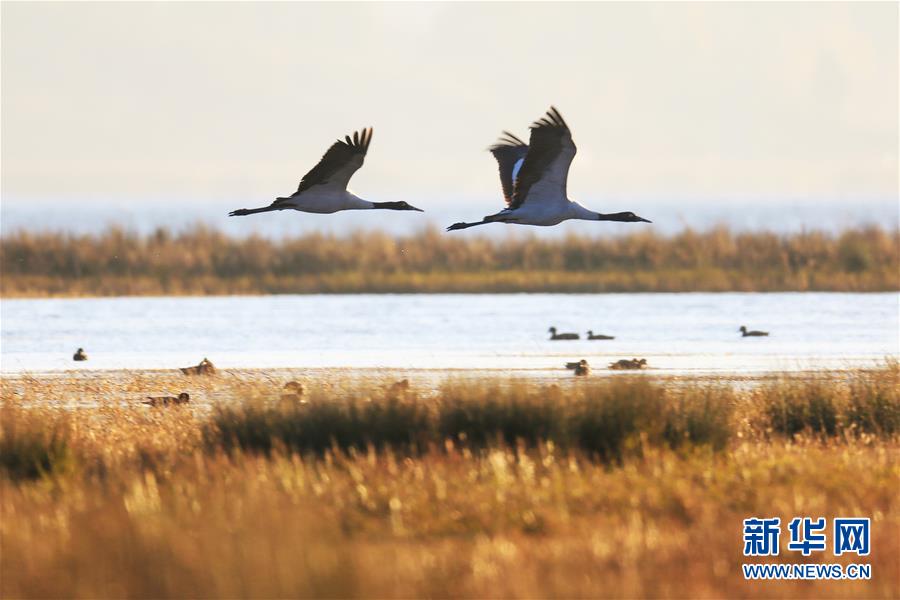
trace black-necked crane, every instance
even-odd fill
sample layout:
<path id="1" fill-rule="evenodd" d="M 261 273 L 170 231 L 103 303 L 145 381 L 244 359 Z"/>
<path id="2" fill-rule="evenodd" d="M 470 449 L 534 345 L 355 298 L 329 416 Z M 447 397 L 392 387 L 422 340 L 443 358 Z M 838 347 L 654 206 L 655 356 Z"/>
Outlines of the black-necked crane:
<path id="1" fill-rule="evenodd" d="M 319 162 L 302 178 L 296 191 L 289 196 L 277 198 L 270 206 L 250 209 L 238 209 L 230 212 L 228 216 L 242 216 L 270 211 L 293 210 L 310 213 L 327 214 L 348 210 L 386 209 L 425 212 L 403 201 L 387 202 L 373 202 L 360 198 L 347 189 L 350 178 L 362 166 L 372 138 L 373 128 L 367 128 L 337 141 L 328 149 Z"/>
<path id="2" fill-rule="evenodd" d="M 496 222 L 542 226 L 554 226 L 566 220 L 614 221 L 623 222 L 651 222 L 630 212 L 606 213 L 593 212 L 567 197 L 567 180 L 569 168 L 577 151 L 569 128 L 556 108 L 551 106 L 546 115 L 531 125 L 529 145 L 505 130 L 495 145 L 489 148 L 499 164 L 501 183 L 507 207 L 495 214 L 484 217 L 481 221 L 468 223 L 464 222 L 456 223 L 448 227 L 448 232 Z"/>
<path id="3" fill-rule="evenodd" d="M 602 334 L 594 334 L 592 330 L 587 330 L 587 340 L 612 340 L 616 337 Z"/>
<path id="4" fill-rule="evenodd" d="M 576 340 L 580 339 L 579 334 L 575 333 L 557 333 L 556 327 L 551 327 L 547 330 L 551 335 L 550 340 Z"/>
<path id="5" fill-rule="evenodd" d="M 768 336 L 770 333 L 762 331 L 754 330 L 747 330 L 746 326 L 742 325 L 738 331 L 742 333 L 742 337 L 757 337 Z"/>

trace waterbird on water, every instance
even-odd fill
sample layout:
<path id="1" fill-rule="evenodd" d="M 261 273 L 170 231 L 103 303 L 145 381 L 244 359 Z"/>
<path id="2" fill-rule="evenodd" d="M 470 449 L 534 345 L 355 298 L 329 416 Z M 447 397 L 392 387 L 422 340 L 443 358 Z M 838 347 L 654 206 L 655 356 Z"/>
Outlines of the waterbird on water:
<path id="1" fill-rule="evenodd" d="M 640 359 L 634 358 L 632 359 L 622 359 L 613 363 L 609 364 L 609 368 L 613 370 L 633 370 L 646 368 L 647 364 L 647 359 Z"/>
<path id="2" fill-rule="evenodd" d="M 73 361 L 85 361 L 89 359 L 83 348 L 78 348 L 73 357 Z"/>
<path id="3" fill-rule="evenodd" d="M 495 222 L 542 226 L 554 226 L 566 220 L 614 221 L 623 222 L 652 222 L 629 212 L 610 213 L 606 214 L 591 211 L 567 198 L 567 178 L 570 165 L 577 151 L 569 128 L 556 108 L 551 106 L 546 115 L 531 125 L 529 145 L 505 130 L 497 143 L 489 148 L 499 165 L 501 183 L 507 207 L 498 213 L 487 216 L 478 222 L 459 222 L 448 227 L 447 232 Z"/>
<path id="4" fill-rule="evenodd" d="M 566 368 L 574 371 L 576 376 L 585 376 L 590 374 L 590 367 L 588 363 L 585 359 L 581 359 L 580 361 L 576 362 L 566 362 Z"/>
<path id="5" fill-rule="evenodd" d="M 756 337 L 767 336 L 770 334 L 767 332 L 752 330 L 748 331 L 746 326 L 742 325 L 738 331 L 742 333 L 742 337 Z"/>
<path id="6" fill-rule="evenodd" d="M 550 340 L 576 340 L 580 339 L 579 334 L 575 333 L 557 333 L 557 329 L 554 327 L 550 327 L 548 331 L 551 335 Z"/>
<path id="7" fill-rule="evenodd" d="M 352 176 L 363 164 L 373 133 L 372 128 L 366 128 L 335 142 L 326 152 L 318 163 L 302 178 L 296 191 L 289 196 L 277 198 L 270 206 L 250 209 L 238 209 L 230 212 L 228 216 L 242 216 L 270 211 L 293 210 L 310 213 L 327 214 L 348 210 L 385 209 L 392 210 L 423 211 L 403 201 L 387 202 L 371 202 L 358 197 L 347 189 L 348 182 Z"/>
<path id="8" fill-rule="evenodd" d="M 587 340 L 612 340 L 616 337 L 600 334 L 594 334 L 592 330 L 587 330 Z"/>
<path id="9" fill-rule="evenodd" d="M 575 363 L 566 363 L 566 368 L 575 372 L 576 375 L 591 375 L 591 367 L 584 358 Z"/>

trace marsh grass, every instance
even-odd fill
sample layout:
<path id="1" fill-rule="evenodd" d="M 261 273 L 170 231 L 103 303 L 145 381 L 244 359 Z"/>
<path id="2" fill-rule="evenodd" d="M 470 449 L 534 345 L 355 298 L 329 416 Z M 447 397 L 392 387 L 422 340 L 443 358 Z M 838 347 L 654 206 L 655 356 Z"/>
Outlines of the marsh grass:
<path id="1" fill-rule="evenodd" d="M 74 468 L 74 457 L 69 442 L 68 422 L 61 417 L 49 421 L 29 412 L 18 410 L 4 404 L 0 409 L 0 463 L 0 471 L 13 480 L 31 480 L 47 477 L 61 476 Z"/>
<path id="2" fill-rule="evenodd" d="M 27 446 L 7 442 L 20 432 L 56 431 L 72 457 L 71 469 L 46 469 L 33 479 L 0 468 L 0 594 L 4 597 L 273 597 L 896 597 L 900 591 L 900 528 L 898 434 L 881 420 L 899 409 L 896 366 L 834 378 L 830 384 L 784 377 L 777 382 L 748 388 L 697 382 L 583 380 L 559 386 L 507 380 L 449 381 L 436 388 L 421 388 L 414 379 L 408 392 L 383 384 L 306 380 L 307 404 L 280 401 L 283 381 L 269 376 L 227 373 L 203 381 L 196 405 L 157 410 L 123 401 L 159 384 L 154 376 L 3 380 L 0 448 L 6 453 Z M 780 516 L 783 523 L 797 515 L 872 516 L 871 582 L 745 582 L 741 574 L 741 520 L 754 515 Z M 821 418 L 803 407 L 824 397 L 823 386 L 833 388 L 834 431 L 815 429 Z M 800 428 L 778 430 L 768 406 L 796 407 Z M 67 397 L 105 399 L 72 407 Z M 784 550 L 777 561 L 799 560 Z M 830 556 L 809 559 L 845 562 Z"/>
<path id="3" fill-rule="evenodd" d="M 378 450 L 390 447 L 396 451 L 411 452 L 430 440 L 425 437 L 430 429 L 426 406 L 421 402 L 404 400 L 395 395 L 375 401 L 353 398 L 310 402 L 295 407 L 271 406 L 257 403 L 238 407 L 218 408 L 204 430 L 204 436 L 208 446 L 228 451 L 235 450 L 270 453 L 274 450 L 305 453 L 310 452 L 321 454 L 331 449 L 350 450 L 364 450 L 370 446 Z"/>
<path id="4" fill-rule="evenodd" d="M 0 239 L 0 295 L 9 296 L 187 295 L 285 293 L 425 293 L 768 291 L 887 291 L 900 289 L 900 231 L 874 227 L 850 229 L 835 235 L 817 232 L 777 235 L 769 232 L 737 233 L 721 227 L 700 233 L 689 229 L 668 237 L 646 230 L 617 237 L 572 235 L 550 240 L 524 235 L 497 238 L 447 235 L 432 228 L 413 235 L 393 237 L 376 231 L 343 236 L 312 234 L 276 241 L 256 236 L 234 238 L 201 225 L 178 234 L 163 228 L 144 236 L 113 227 L 97 235 L 15 232 Z"/>
<path id="5" fill-rule="evenodd" d="M 739 392 L 725 383 L 681 381 L 677 386 L 663 380 L 623 377 L 576 381 L 574 385 L 540 384 L 522 380 L 446 381 L 434 389 L 405 389 L 363 381 L 335 385 L 327 380 L 315 383 L 305 397 L 285 404 L 281 381 L 233 375 L 191 382 L 195 400 L 192 406 L 154 410 L 139 404 L 148 389 L 160 390 L 160 381 L 184 386 L 183 377 L 137 374 L 113 383 L 83 377 L 46 380 L 26 378 L 14 384 L 4 381 L 0 442 L 2 471 L 12 478 L 38 478 L 77 469 L 94 474 L 113 472 L 126 466 L 163 472 L 191 453 L 313 454 L 320 457 L 331 452 L 391 451 L 411 457 L 450 446 L 481 452 L 498 446 L 536 448 L 545 443 L 606 463 L 637 457 L 647 448 L 724 450 L 736 439 L 812 437 L 822 439 L 874 436 L 892 440 L 900 431 L 900 369 L 895 360 L 879 370 L 850 372 L 833 380 L 803 380 L 789 375 Z M 98 403 L 87 408 L 64 401 L 68 395 L 83 400 L 92 394 Z"/>
<path id="6" fill-rule="evenodd" d="M 208 446 L 269 454 L 273 449 L 321 454 L 329 450 L 356 451 L 389 449 L 406 454 L 417 454 L 452 443 L 475 451 L 499 445 L 534 447 L 547 441 L 564 450 L 577 450 L 604 461 L 621 461 L 625 455 L 639 453 L 644 445 L 673 447 L 707 445 L 722 450 L 731 435 L 729 419 L 734 401 L 728 388 L 692 388 L 671 393 L 664 386 L 641 379 L 616 379 L 587 384 L 564 392 L 557 386 L 514 382 L 503 385 L 443 384 L 436 397 L 420 397 L 413 393 L 384 388 L 373 396 L 319 397 L 293 407 L 256 402 L 239 406 L 219 407 L 203 431 Z"/>
<path id="7" fill-rule="evenodd" d="M 849 374 L 846 382 L 840 385 L 832 383 L 812 382 L 802 385 L 792 385 L 786 381 L 763 387 L 757 394 L 758 403 L 764 413 L 764 426 L 767 431 L 788 436 L 804 433 L 821 437 L 844 436 L 867 434 L 890 436 L 900 432 L 900 367 L 896 361 L 891 361 L 875 378 L 863 373 Z"/>

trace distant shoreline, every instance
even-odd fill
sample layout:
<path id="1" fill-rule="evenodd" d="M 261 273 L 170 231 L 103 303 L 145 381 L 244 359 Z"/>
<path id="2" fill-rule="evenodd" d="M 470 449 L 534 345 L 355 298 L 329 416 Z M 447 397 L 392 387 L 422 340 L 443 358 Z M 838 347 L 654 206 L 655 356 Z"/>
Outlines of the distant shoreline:
<path id="1" fill-rule="evenodd" d="M 836 234 L 815 231 L 780 235 L 765 231 L 746 233 L 720 228 L 702 232 L 687 230 L 667 237 L 646 229 L 620 237 L 570 235 L 560 239 L 514 238 L 497 240 L 471 235 L 450 235 L 433 229 L 398 237 L 379 232 L 359 232 L 343 237 L 315 233 L 278 240 L 254 236 L 238 238 L 199 225 L 179 234 L 162 228 L 145 236 L 114 227 L 99 234 L 83 235 L 18 231 L 0 239 L 0 298 L 309 294 L 598 293 L 762 292 L 887 292 L 900 290 L 900 229 L 852 228 Z"/>

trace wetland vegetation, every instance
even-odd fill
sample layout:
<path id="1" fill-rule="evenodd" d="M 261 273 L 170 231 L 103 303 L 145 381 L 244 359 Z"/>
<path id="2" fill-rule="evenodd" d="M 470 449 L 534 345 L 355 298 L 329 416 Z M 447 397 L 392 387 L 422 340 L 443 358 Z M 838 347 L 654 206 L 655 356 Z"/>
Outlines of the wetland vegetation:
<path id="1" fill-rule="evenodd" d="M 722 227 L 703 232 L 688 230 L 667 237 L 648 230 L 617 236 L 568 236 L 547 240 L 516 232 L 507 237 L 454 236 L 432 229 L 401 237 L 377 232 L 357 232 L 342 237 L 317 233 L 276 240 L 255 236 L 234 238 L 201 225 L 178 233 L 163 228 L 144 236 L 115 227 L 95 235 L 18 231 L 0 239 L 0 292 L 4 297 L 328 293 L 679 292 L 716 291 L 832 291 L 861 292 L 900 290 L 900 231 L 873 227 L 848 229 L 836 235 L 814 231 L 781 235 L 768 232 L 737 233 Z"/>
<path id="2" fill-rule="evenodd" d="M 409 387 L 385 381 L 311 376 L 286 391 L 278 373 L 225 371 L 203 379 L 152 371 L 4 377 L 0 426 L 0 541 L 3 551 L 0 593 L 3 597 L 280 597 L 573 596 L 754 597 L 896 597 L 900 590 L 900 506 L 896 493 L 900 480 L 900 367 L 890 363 L 876 370 L 789 375 L 737 385 L 721 379 L 651 378 L 643 374 L 567 379 L 556 384 L 504 379 L 444 380 L 433 386 L 412 378 Z M 871 582 L 745 582 L 741 573 L 741 519 L 760 514 L 775 516 L 859 514 L 872 517 Z M 156 409 L 139 404 L 143 395 L 190 387 L 191 404 Z"/>

